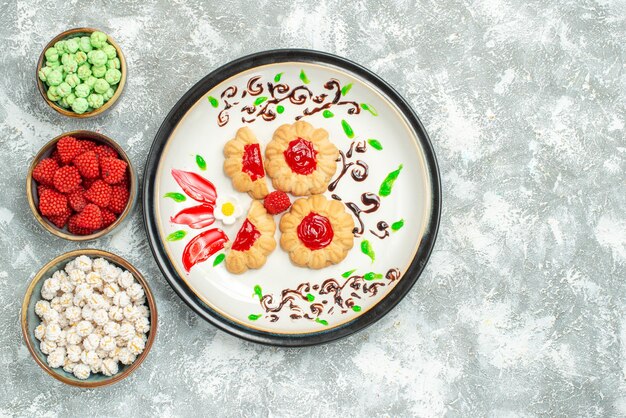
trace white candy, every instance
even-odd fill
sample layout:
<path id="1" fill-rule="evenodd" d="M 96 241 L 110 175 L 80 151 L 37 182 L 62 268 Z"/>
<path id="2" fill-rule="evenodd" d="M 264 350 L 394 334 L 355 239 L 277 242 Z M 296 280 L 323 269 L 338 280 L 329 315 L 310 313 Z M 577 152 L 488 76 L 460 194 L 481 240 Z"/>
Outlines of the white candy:
<path id="1" fill-rule="evenodd" d="M 122 364 L 126 365 L 130 365 L 131 364 L 135 361 L 136 357 L 128 348 L 124 347 L 120 349 L 119 356 L 119 360 Z"/>
<path id="2" fill-rule="evenodd" d="M 58 278 L 57 278 L 52 277 L 45 280 L 42 287 L 42 294 L 43 292 L 50 293 L 55 293 L 55 295 L 60 289 L 60 282 Z"/>
<path id="3" fill-rule="evenodd" d="M 65 277 L 61 278 L 60 281 L 60 290 L 65 293 L 67 294 L 72 293 L 75 287 L 67 276 L 66 274 Z"/>
<path id="4" fill-rule="evenodd" d="M 119 285 L 123 288 L 126 289 L 130 287 L 131 285 L 135 283 L 135 281 L 134 276 L 129 272 L 127 271 L 123 271 L 119 276 L 117 280 Z"/>
<path id="5" fill-rule="evenodd" d="M 35 305 L 35 313 L 41 318 L 51 309 L 50 302 L 49 302 L 45 300 L 39 300 Z"/>
<path id="6" fill-rule="evenodd" d="M 93 320 L 96 324 L 100 326 L 104 326 L 109 321 L 108 312 L 104 309 L 99 309 L 93 313 Z"/>
<path id="7" fill-rule="evenodd" d="M 45 324 L 41 323 L 35 328 L 34 332 L 35 336 L 38 340 L 43 341 L 43 340 L 45 336 L 46 327 Z"/>
<path id="8" fill-rule="evenodd" d="M 49 311 L 44 314 L 44 320 L 49 323 L 56 323 L 59 321 L 60 313 L 53 309 L 50 309 Z"/>
<path id="9" fill-rule="evenodd" d="M 63 366 L 65 362 L 66 358 L 66 353 L 65 349 L 61 347 L 62 348 L 57 348 L 48 355 L 47 359 L 48 365 L 52 368 L 57 368 Z"/>
<path id="10" fill-rule="evenodd" d="M 66 340 L 68 345 L 77 345 L 82 343 L 82 337 L 77 333 L 76 328 L 74 325 L 67 330 L 66 335 Z"/>
<path id="11" fill-rule="evenodd" d="M 126 348 L 124 347 L 120 347 L 116 345 L 116 347 L 112 350 L 109 353 L 109 357 L 115 360 L 115 361 L 119 361 L 119 355 L 122 349 L 122 348 Z"/>
<path id="12" fill-rule="evenodd" d="M 90 369 L 92 373 L 97 373 L 101 371 L 102 363 L 103 361 L 101 357 L 99 355 L 90 365 Z"/>
<path id="13" fill-rule="evenodd" d="M 58 297 L 54 297 L 50 302 L 50 307 L 60 313 L 64 312 L 63 311 L 63 307 L 61 305 L 60 298 Z"/>
<path id="14" fill-rule="evenodd" d="M 101 370 L 104 375 L 108 376 L 112 376 L 118 373 L 119 369 L 118 362 L 115 360 L 110 358 L 106 358 L 108 359 L 103 360 Z"/>
<path id="15" fill-rule="evenodd" d="M 109 266 L 109 262 L 105 259 L 103 258 L 99 258 L 94 260 L 93 259 L 92 268 L 95 271 L 100 272 L 104 269 Z"/>
<path id="16" fill-rule="evenodd" d="M 135 306 L 131 304 L 129 304 L 123 308 L 123 312 L 125 319 L 131 322 L 133 322 L 140 317 L 140 314 Z"/>
<path id="17" fill-rule="evenodd" d="M 76 306 L 71 306 L 65 310 L 65 316 L 69 322 L 70 324 L 74 324 L 79 321 L 82 317 L 82 309 Z"/>
<path id="18" fill-rule="evenodd" d="M 98 349 L 100 342 L 100 338 L 101 337 L 96 334 L 91 334 L 84 338 L 83 342 L 83 346 L 85 350 L 90 351 L 94 351 Z"/>
<path id="19" fill-rule="evenodd" d="M 88 304 L 94 311 L 105 307 L 105 301 L 103 295 L 93 292 L 88 298 Z"/>
<path id="20" fill-rule="evenodd" d="M 94 329 L 92 323 L 86 320 L 84 320 L 79 322 L 76 326 L 76 331 L 79 336 L 84 337 L 85 337 L 92 333 L 93 329 Z"/>
<path id="21" fill-rule="evenodd" d="M 150 329 L 150 323 L 148 319 L 148 318 L 142 316 L 137 319 L 134 322 L 135 329 L 138 333 L 143 334 L 147 333 Z"/>
<path id="22" fill-rule="evenodd" d="M 134 301 L 135 306 L 140 306 L 145 305 L 146 301 L 145 296 L 141 298 Z"/>
<path id="23" fill-rule="evenodd" d="M 118 293 L 120 289 L 117 283 L 113 282 L 104 285 L 103 289 L 103 293 L 106 297 L 111 298 L 113 298 L 117 292 Z"/>
<path id="24" fill-rule="evenodd" d="M 76 364 L 77 363 L 70 361 L 67 357 L 66 359 L 63 366 L 63 370 L 67 372 L 68 373 L 73 373 L 73 370 Z"/>
<path id="25" fill-rule="evenodd" d="M 75 268 L 76 268 L 83 271 L 87 273 L 88 272 L 92 270 L 92 260 L 88 257 L 84 255 L 78 257 L 73 261 Z"/>
<path id="26" fill-rule="evenodd" d="M 139 313 L 140 317 L 143 317 L 148 318 L 149 316 L 149 311 L 148 307 L 142 304 L 143 305 L 139 305 L 135 304 Z"/>
<path id="27" fill-rule="evenodd" d="M 119 335 L 120 329 L 120 324 L 116 322 L 110 321 L 112 322 L 107 322 L 103 327 L 103 329 L 104 333 L 112 337 L 116 337 Z"/>
<path id="28" fill-rule="evenodd" d="M 67 358 L 71 361 L 75 363 L 79 362 L 81 357 L 82 349 L 77 345 L 69 345 L 67 348 Z"/>
<path id="29" fill-rule="evenodd" d="M 105 335 L 100 341 L 100 347 L 103 351 L 108 353 L 116 348 L 116 342 L 115 338 L 109 335 Z"/>
<path id="30" fill-rule="evenodd" d="M 87 379 L 90 375 L 91 371 L 89 366 L 85 364 L 81 363 L 74 365 L 73 372 L 73 374 L 79 379 L 83 380 Z"/>
<path id="31" fill-rule="evenodd" d="M 75 264 L 73 259 L 72 261 L 68 262 L 63 270 L 69 275 L 71 271 L 76 269 Z"/>
<path id="32" fill-rule="evenodd" d="M 43 288 L 42 287 L 41 295 L 43 299 L 47 300 L 51 300 L 56 296 L 56 292 L 48 292 L 43 290 Z"/>
<path id="33" fill-rule="evenodd" d="M 133 324 L 132 324 L 128 322 L 123 322 L 120 328 L 119 335 L 123 340 L 127 341 L 134 337 L 136 333 Z"/>
<path id="34" fill-rule="evenodd" d="M 68 276 L 65 271 L 61 270 L 57 270 L 52 276 L 52 278 L 54 278 L 58 280 L 60 284 L 63 280 L 68 280 Z"/>
<path id="35" fill-rule="evenodd" d="M 57 346 L 55 342 L 47 340 L 45 340 L 40 343 L 40 348 L 43 354 L 49 354 L 57 348 Z"/>
<path id="36" fill-rule="evenodd" d="M 59 336 L 56 342 L 58 347 L 65 347 L 67 344 L 67 332 L 65 329 L 61 329 Z"/>
<path id="37" fill-rule="evenodd" d="M 99 289 L 102 287 L 103 283 L 100 273 L 96 272 L 91 272 L 86 275 L 85 281 L 93 287 L 91 288 Z"/>
<path id="38" fill-rule="evenodd" d="M 114 304 L 123 308 L 124 307 L 131 303 L 131 299 L 125 291 L 124 291 L 117 293 L 113 298 L 113 302 Z"/>
<path id="39" fill-rule="evenodd" d="M 84 271 L 76 269 L 75 269 L 68 271 L 68 275 L 70 283 L 76 287 L 80 285 L 80 284 L 84 284 L 86 275 L 85 275 Z"/>
<path id="40" fill-rule="evenodd" d="M 59 297 L 59 302 L 64 311 L 65 310 L 70 307 L 73 306 L 73 295 L 70 293 L 65 293 Z"/>
<path id="41" fill-rule="evenodd" d="M 80 358 L 82 363 L 89 365 L 91 365 L 95 363 L 100 359 L 96 352 L 92 350 L 89 351 L 85 350 L 81 352 Z"/>
<path id="42" fill-rule="evenodd" d="M 109 264 L 109 265 L 101 270 L 101 274 L 103 281 L 104 281 L 108 283 L 115 281 L 116 281 L 122 272 L 122 270 L 116 266 L 112 264 Z"/>
<path id="43" fill-rule="evenodd" d="M 145 346 L 145 342 L 144 341 L 141 337 L 135 336 L 129 342 L 127 347 L 132 354 L 137 355 L 144 351 Z"/>
<path id="44" fill-rule="evenodd" d="M 124 319 L 123 310 L 118 306 L 112 306 L 109 310 L 109 318 L 114 321 L 121 321 Z"/>
<path id="45" fill-rule="evenodd" d="M 133 283 L 132 285 L 128 287 L 127 292 L 127 293 L 131 298 L 134 301 L 138 300 L 144 297 L 144 291 L 142 286 L 138 283 Z"/>
<path id="46" fill-rule="evenodd" d="M 82 308 L 81 316 L 82 315 L 83 320 L 91 321 L 93 318 L 94 309 L 89 305 L 87 305 Z"/>
<path id="47" fill-rule="evenodd" d="M 59 316 L 58 322 L 59 326 L 63 329 L 69 326 L 69 322 L 65 316 L 62 312 Z"/>

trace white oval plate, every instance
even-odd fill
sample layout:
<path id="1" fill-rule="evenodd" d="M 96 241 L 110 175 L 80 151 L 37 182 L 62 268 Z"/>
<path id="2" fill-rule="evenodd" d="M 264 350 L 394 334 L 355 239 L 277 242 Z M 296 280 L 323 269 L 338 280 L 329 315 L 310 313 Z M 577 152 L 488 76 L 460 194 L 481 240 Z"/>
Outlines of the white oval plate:
<path id="1" fill-rule="evenodd" d="M 438 227 L 440 208 L 439 176 L 434 154 L 425 131 L 407 104 L 392 88 L 364 68 L 338 57 L 313 51 L 279 50 L 252 55 L 230 63 L 203 79 L 182 98 L 165 120 L 154 142 L 146 168 L 144 195 L 146 224 L 154 254 L 167 279 L 180 296 L 202 316 L 226 331 L 257 342 L 284 345 L 305 345 L 329 341 L 354 332 L 381 317 L 403 297 L 417 279 L 431 251 Z M 325 192 L 327 198 L 340 199 L 355 217 L 355 246 L 341 263 L 319 270 L 312 270 L 294 265 L 279 244 L 262 268 L 237 275 L 229 273 L 221 261 L 229 246 L 186 271 L 182 261 L 186 245 L 198 234 L 214 228 L 222 230 L 232 243 L 252 200 L 247 194 L 237 192 L 223 170 L 223 146 L 242 126 L 248 126 L 259 139 L 262 153 L 277 127 L 300 119 L 327 130 L 331 141 L 343 152 L 333 182 L 344 172 L 334 190 Z M 235 197 L 244 214 L 231 226 L 218 221 L 199 230 L 171 222 L 171 218 L 184 208 L 200 205 L 173 179 L 172 170 L 182 170 L 200 175 L 215 186 L 219 198 Z M 377 210 L 357 216 L 358 211 L 372 209 L 371 199 L 381 201 Z M 392 185 L 387 196 L 380 191 Z M 275 239 L 280 241 L 280 232 L 277 228 Z M 277 226 L 281 218 L 274 216 Z"/>

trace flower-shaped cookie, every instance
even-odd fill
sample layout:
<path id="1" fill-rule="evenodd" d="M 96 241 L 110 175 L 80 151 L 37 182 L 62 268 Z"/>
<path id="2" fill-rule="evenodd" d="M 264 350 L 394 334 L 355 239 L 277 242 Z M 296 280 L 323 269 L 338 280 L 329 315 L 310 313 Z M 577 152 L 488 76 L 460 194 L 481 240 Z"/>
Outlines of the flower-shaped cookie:
<path id="1" fill-rule="evenodd" d="M 239 274 L 244 272 L 251 268 L 257 269 L 264 265 L 268 256 L 276 248 L 276 242 L 274 236 L 276 225 L 272 216 L 268 214 L 263 205 L 258 201 L 253 201 L 246 218 L 237 235 L 225 259 L 225 264 L 228 271 L 235 274 Z"/>
<path id="2" fill-rule="evenodd" d="M 328 200 L 322 195 L 315 195 L 310 197 L 296 200 L 288 213 L 283 216 L 280 222 L 280 229 L 282 233 L 280 241 L 282 248 L 289 253 L 291 260 L 297 265 L 314 269 L 320 269 L 332 264 L 336 264 L 343 260 L 353 246 L 354 240 L 353 232 L 354 222 L 351 216 L 346 212 L 343 204 L 334 200 Z"/>
<path id="3" fill-rule="evenodd" d="M 272 178 L 273 185 L 276 189 L 286 192 L 290 192 L 297 196 L 302 196 L 323 193 L 336 170 L 337 164 L 336 160 L 339 154 L 337 147 L 329 141 L 327 131 L 321 128 L 315 129 L 310 123 L 299 121 L 291 125 L 282 125 L 275 131 L 272 139 L 266 148 L 265 156 L 266 156 L 265 166 L 268 176 Z"/>
<path id="4" fill-rule="evenodd" d="M 265 174 L 260 146 L 253 132 L 248 127 L 242 127 L 237 132 L 235 138 L 227 142 L 224 148 L 225 161 L 224 162 L 224 170 L 229 177 L 231 177 L 234 188 L 241 192 L 248 192 L 250 196 L 256 199 L 262 199 L 269 193 L 265 179 Z"/>

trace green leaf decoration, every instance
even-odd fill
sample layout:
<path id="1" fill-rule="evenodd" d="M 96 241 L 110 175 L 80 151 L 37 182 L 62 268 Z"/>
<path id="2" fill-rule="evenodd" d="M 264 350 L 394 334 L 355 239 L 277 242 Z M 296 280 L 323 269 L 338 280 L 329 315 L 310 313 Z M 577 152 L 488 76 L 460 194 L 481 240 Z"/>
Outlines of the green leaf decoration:
<path id="1" fill-rule="evenodd" d="M 373 106 L 366 103 L 361 103 L 361 107 L 365 110 L 372 114 L 374 116 L 378 116 L 378 114 L 377 110 Z"/>
<path id="2" fill-rule="evenodd" d="M 332 118 L 334 115 L 334 113 L 329 110 L 324 110 L 322 114 L 324 118 Z"/>
<path id="3" fill-rule="evenodd" d="M 303 69 L 301 71 L 299 77 L 305 85 L 310 83 L 310 81 L 307 76 Z"/>
<path id="4" fill-rule="evenodd" d="M 352 306 L 352 310 L 356 312 L 360 312 L 361 311 L 361 307 L 357 305 L 353 305 L 355 306 Z"/>
<path id="5" fill-rule="evenodd" d="M 257 106 L 261 104 L 267 100 L 269 98 L 265 96 L 260 96 L 254 101 L 254 105 Z"/>
<path id="6" fill-rule="evenodd" d="M 347 94 L 351 89 L 353 85 L 354 84 L 350 83 L 341 88 L 341 94 L 342 96 L 346 96 Z"/>
<path id="7" fill-rule="evenodd" d="M 262 314 L 250 314 L 248 317 L 249 320 L 254 321 L 255 321 L 262 317 Z"/>
<path id="8" fill-rule="evenodd" d="M 217 108 L 219 106 L 219 102 L 216 98 L 212 96 L 208 96 L 208 100 L 210 103 L 212 107 Z"/>
<path id="9" fill-rule="evenodd" d="M 176 241 L 183 239 L 186 235 L 186 232 L 183 230 L 179 230 L 172 233 L 167 236 L 166 240 L 171 242 Z"/>
<path id="10" fill-rule="evenodd" d="M 223 262 L 225 258 L 225 254 L 221 253 L 218 255 L 217 255 L 213 263 L 213 265 L 214 267 L 218 265 Z"/>
<path id="11" fill-rule="evenodd" d="M 316 318 L 315 321 L 316 322 L 325 326 L 329 325 L 327 324 L 329 323 L 325 320 L 318 318 Z"/>
<path id="12" fill-rule="evenodd" d="M 255 285 L 254 288 L 254 292 L 253 296 L 255 296 L 255 295 L 259 297 L 259 299 L 262 299 L 263 295 L 261 286 L 259 285 Z"/>
<path id="13" fill-rule="evenodd" d="M 352 139 L 353 137 L 354 139 L 354 132 L 352 128 L 346 120 L 342 119 L 341 123 L 344 131 L 348 138 Z"/>
<path id="14" fill-rule="evenodd" d="M 367 143 L 373 148 L 380 151 L 380 150 L 384 149 L 383 148 L 381 144 L 378 140 L 371 138 L 367 140 Z"/>
<path id="15" fill-rule="evenodd" d="M 277 74 L 276 74 L 274 78 L 274 82 L 278 82 L 280 81 L 282 76 L 285 73 L 281 72 Z"/>
<path id="16" fill-rule="evenodd" d="M 276 110 L 278 114 L 282 114 L 283 113 L 285 109 L 284 106 L 280 105 L 279 104 L 276 108 Z"/>
<path id="17" fill-rule="evenodd" d="M 375 261 L 375 253 L 372 247 L 370 242 L 367 240 L 363 240 L 361 243 L 361 251 L 371 259 L 372 263 Z"/>
<path id="18" fill-rule="evenodd" d="M 309 302 L 313 302 L 315 299 L 314 295 L 313 295 L 309 293 L 306 296 L 306 297 Z"/>
<path id="19" fill-rule="evenodd" d="M 347 278 L 351 276 L 356 270 L 357 269 L 354 269 L 347 271 L 342 274 L 342 277 Z"/>
<path id="20" fill-rule="evenodd" d="M 206 162 L 202 156 L 200 155 L 196 155 L 196 162 L 198 166 L 201 170 L 205 171 L 207 167 Z"/>
<path id="21" fill-rule="evenodd" d="M 368 273 L 367 273 L 363 276 L 364 280 L 369 281 L 370 281 L 383 278 L 383 275 L 378 273 L 370 272 Z"/>
<path id="22" fill-rule="evenodd" d="M 379 190 L 379 195 L 383 197 L 391 195 L 390 194 L 395 181 L 398 177 L 403 167 L 401 163 L 397 169 L 389 173 L 385 179 L 382 183 Z"/>
<path id="23" fill-rule="evenodd" d="M 397 231 L 400 229 L 404 226 L 404 220 L 402 219 L 398 221 L 393 223 L 391 226 L 391 228 L 393 231 Z"/>
<path id="24" fill-rule="evenodd" d="M 165 198 L 170 198 L 177 202 L 182 202 L 186 200 L 186 198 L 183 194 L 175 192 L 169 192 L 164 195 Z"/>

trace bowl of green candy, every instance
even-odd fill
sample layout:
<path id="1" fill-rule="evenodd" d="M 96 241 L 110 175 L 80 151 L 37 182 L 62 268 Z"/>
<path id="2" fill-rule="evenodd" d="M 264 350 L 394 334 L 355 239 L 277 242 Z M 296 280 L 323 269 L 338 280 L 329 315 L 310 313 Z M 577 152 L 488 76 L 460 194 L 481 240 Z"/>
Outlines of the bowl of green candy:
<path id="1" fill-rule="evenodd" d="M 111 107 L 121 95 L 126 79 L 126 63 L 121 50 L 115 41 L 105 33 L 92 28 L 75 28 L 63 32 L 50 41 L 41 54 L 37 66 L 37 80 L 39 91 L 48 105 L 58 112 L 69 117 L 84 118 L 99 115 Z"/>

